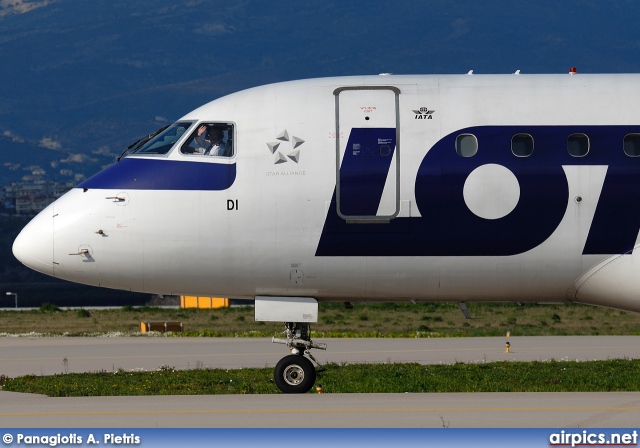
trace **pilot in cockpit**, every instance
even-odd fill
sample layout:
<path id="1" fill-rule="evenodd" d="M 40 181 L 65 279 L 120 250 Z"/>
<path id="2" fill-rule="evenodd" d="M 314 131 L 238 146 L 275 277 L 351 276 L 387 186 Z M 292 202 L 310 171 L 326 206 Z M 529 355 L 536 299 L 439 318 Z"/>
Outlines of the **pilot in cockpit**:
<path id="1" fill-rule="evenodd" d="M 203 124 L 197 129 L 195 134 L 190 141 L 188 145 L 183 146 L 182 153 L 201 154 L 215 156 L 231 157 L 232 153 L 232 146 L 230 138 L 225 141 L 223 129 L 218 125 L 207 125 Z"/>
<path id="2" fill-rule="evenodd" d="M 224 142 L 223 138 L 222 129 L 216 126 L 207 126 L 203 125 L 198 128 L 197 136 L 195 139 L 196 143 L 204 150 L 205 155 L 229 157 L 232 154 L 227 154 L 231 148 Z"/>

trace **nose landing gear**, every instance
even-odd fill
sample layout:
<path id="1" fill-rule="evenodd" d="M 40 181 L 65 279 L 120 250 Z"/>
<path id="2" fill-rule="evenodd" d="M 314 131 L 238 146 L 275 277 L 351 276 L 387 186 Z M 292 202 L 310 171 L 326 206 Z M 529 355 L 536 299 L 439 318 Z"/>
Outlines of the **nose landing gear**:
<path id="1" fill-rule="evenodd" d="M 311 361 L 302 355 L 298 354 L 296 355 L 292 354 L 285 357 L 280 360 L 275 367 L 274 372 L 274 380 L 278 388 L 285 393 L 305 393 L 313 387 L 316 377 L 316 371 L 314 366 Z"/>
<path id="2" fill-rule="evenodd" d="M 316 379 L 316 369 L 313 363 L 320 365 L 310 353 L 311 348 L 326 350 L 326 344 L 313 342 L 310 337 L 310 326 L 308 323 L 286 322 L 286 339 L 273 338 L 271 342 L 285 344 L 291 349 L 292 354 L 284 357 L 277 363 L 274 372 L 274 380 L 278 388 L 285 393 L 307 393 L 313 386 Z"/>

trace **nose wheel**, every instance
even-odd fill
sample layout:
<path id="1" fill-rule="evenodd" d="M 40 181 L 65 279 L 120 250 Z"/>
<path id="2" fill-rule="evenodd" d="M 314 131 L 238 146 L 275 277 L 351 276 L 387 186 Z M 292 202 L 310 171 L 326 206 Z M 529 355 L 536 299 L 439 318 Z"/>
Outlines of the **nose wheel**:
<path id="1" fill-rule="evenodd" d="M 273 342 L 287 345 L 293 354 L 284 357 L 277 363 L 274 372 L 274 380 L 278 388 L 285 393 L 307 393 L 313 386 L 316 379 L 316 369 L 313 363 L 320 365 L 310 352 L 311 348 L 326 350 L 326 344 L 313 342 L 310 337 L 310 327 L 308 323 L 304 323 L 286 322 L 285 327 L 286 339 L 272 338 Z"/>
<path id="2" fill-rule="evenodd" d="M 296 355 L 292 354 L 281 359 L 276 365 L 274 372 L 274 380 L 278 388 L 285 393 L 307 393 L 313 386 L 316 379 L 316 372 L 315 368 L 310 360 L 300 354 Z"/>

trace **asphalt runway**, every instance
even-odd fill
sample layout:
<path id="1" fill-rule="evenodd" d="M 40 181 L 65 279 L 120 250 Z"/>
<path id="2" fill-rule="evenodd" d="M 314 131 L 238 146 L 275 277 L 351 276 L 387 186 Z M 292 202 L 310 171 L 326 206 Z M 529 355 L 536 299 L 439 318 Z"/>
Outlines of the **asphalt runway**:
<path id="1" fill-rule="evenodd" d="M 180 369 L 209 368 L 272 367 L 288 352 L 283 344 L 273 344 L 269 338 L 205 338 L 145 337 L 0 337 L 0 373 L 11 377 L 29 374 L 50 375 L 58 373 L 127 370 L 156 370 L 163 365 Z M 373 339 L 316 339 L 329 345 L 327 351 L 313 349 L 312 353 L 320 363 L 369 363 L 414 362 L 425 364 L 468 362 L 554 360 L 596 360 L 616 358 L 640 358 L 640 337 L 632 336 L 618 337 L 602 336 L 566 337 L 510 337 L 510 352 L 506 353 L 507 338 Z"/>
<path id="2" fill-rule="evenodd" d="M 434 394 L 339 394 L 271 395 L 114 397 L 51 398 L 43 396 L 0 391 L 0 425 L 6 427 L 379 427 L 635 427 L 640 419 L 640 393 L 496 393 Z M 132 370 L 154 370 L 161 366 L 181 368 L 207 368 L 272 367 L 287 352 L 284 346 L 271 343 L 269 339 L 132 337 L 110 338 L 29 338 L 0 337 L 0 373 L 11 377 L 29 374 L 46 375 L 69 372 Z M 590 360 L 620 358 L 640 358 L 640 338 L 632 336 L 616 337 L 595 336 L 591 337 L 510 337 L 510 353 L 505 352 L 505 338 L 391 339 L 323 339 L 329 346 L 327 351 L 313 350 L 319 362 L 362 362 L 375 363 L 398 362 L 438 363 L 545 360 Z"/>

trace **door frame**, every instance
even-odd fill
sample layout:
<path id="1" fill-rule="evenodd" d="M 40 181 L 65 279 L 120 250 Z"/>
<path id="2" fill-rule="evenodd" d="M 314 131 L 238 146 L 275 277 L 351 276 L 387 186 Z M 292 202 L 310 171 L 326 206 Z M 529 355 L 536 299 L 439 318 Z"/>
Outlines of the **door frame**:
<path id="1" fill-rule="evenodd" d="M 398 215 L 400 210 L 400 118 L 399 101 L 400 89 L 394 86 L 383 86 L 348 86 L 336 88 L 333 92 L 335 99 L 336 152 L 336 211 L 338 215 L 349 223 L 388 223 Z M 388 90 L 394 92 L 395 100 L 395 150 L 394 154 L 395 158 L 395 210 L 392 214 L 383 216 L 370 215 L 358 216 L 345 215 L 340 212 L 340 169 L 342 161 L 341 156 L 340 103 L 340 93 L 353 90 L 366 91 L 373 91 Z M 347 134 L 344 138 L 350 138 Z"/>

